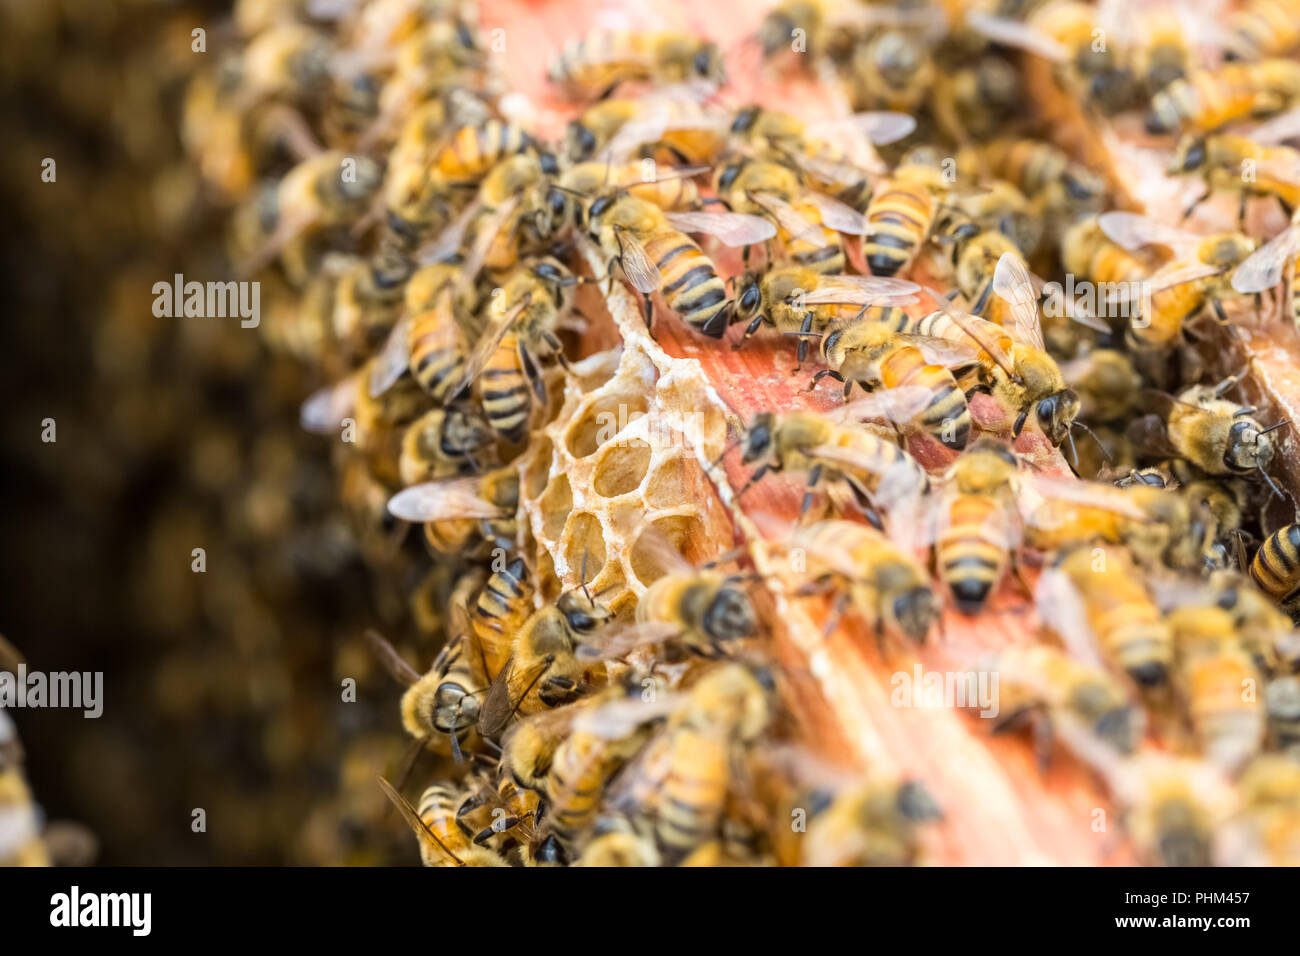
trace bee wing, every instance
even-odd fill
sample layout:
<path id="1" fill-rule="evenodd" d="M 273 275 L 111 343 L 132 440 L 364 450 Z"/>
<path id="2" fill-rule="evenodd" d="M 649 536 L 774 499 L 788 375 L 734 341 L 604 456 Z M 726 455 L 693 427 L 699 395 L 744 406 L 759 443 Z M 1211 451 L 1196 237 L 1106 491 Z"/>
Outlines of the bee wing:
<path id="1" fill-rule="evenodd" d="M 599 661 L 616 660 L 643 646 L 665 642 L 678 635 L 681 629 L 675 625 L 664 622 L 620 622 L 611 625 L 584 639 L 577 651 L 577 657 L 582 660 Z"/>
<path id="2" fill-rule="evenodd" d="M 1132 301 L 1134 295 L 1149 296 L 1161 291 L 1221 273 L 1223 269 L 1204 263 L 1197 263 L 1159 271 L 1148 280 L 1136 283 L 1126 283 L 1111 291 L 1107 296 L 1107 302 L 1119 303 Z"/>
<path id="3" fill-rule="evenodd" d="M 714 236 L 727 245 L 735 247 L 745 246 L 765 241 L 775 236 L 776 230 L 772 223 L 762 217 L 737 213 L 703 211 L 699 212 L 669 212 L 666 217 L 673 226 L 685 232 L 705 233 Z"/>
<path id="4" fill-rule="evenodd" d="M 1002 254 L 996 265 L 992 289 L 1010 305 L 1016 338 L 1040 350 L 1045 348 L 1039 315 L 1038 302 L 1028 270 L 1019 256 L 1014 253 L 1008 252 Z"/>
<path id="5" fill-rule="evenodd" d="M 1300 108 L 1294 108 L 1256 126 L 1247 134 L 1254 142 L 1262 144 L 1276 144 L 1300 138 Z"/>
<path id="6" fill-rule="evenodd" d="M 1049 293 L 1048 303 L 1054 303 L 1060 308 L 1062 313 L 1075 322 L 1101 333 L 1108 334 L 1112 332 L 1111 327 L 1102 319 L 1082 308 L 1075 299 L 1068 297 L 1059 285 L 1055 290 Z M 1035 293 L 1042 295 L 1047 286 L 1044 280 L 1033 273 L 1029 274 Z"/>
<path id="7" fill-rule="evenodd" d="M 862 398 L 846 404 L 832 413 L 831 417 L 844 421 L 885 420 L 898 424 L 910 421 L 923 411 L 930 403 L 932 397 L 929 388 L 917 386 L 900 386 L 895 388 L 877 390 Z"/>
<path id="8" fill-rule="evenodd" d="M 1281 281 L 1284 267 L 1292 260 L 1300 246 L 1300 227 L 1291 226 L 1256 250 L 1237 267 L 1232 278 L 1232 286 L 1238 293 L 1249 294 L 1261 292 L 1274 287 Z"/>
<path id="9" fill-rule="evenodd" d="M 665 182 L 680 179 L 688 179 L 710 171 L 711 167 L 702 165 L 692 166 L 656 166 L 654 168 L 654 176 L 648 179 L 638 178 L 622 182 L 612 188 L 624 189 L 639 185 Z"/>
<path id="10" fill-rule="evenodd" d="M 420 817 L 414 807 L 383 777 L 378 777 L 380 787 L 414 831 L 420 843 L 433 854 L 449 859 L 459 866 L 464 864 L 431 830 Z"/>
<path id="11" fill-rule="evenodd" d="M 1180 458 L 1180 454 L 1169 438 L 1165 423 L 1158 414 L 1147 414 L 1130 422 L 1125 431 L 1126 438 L 1138 449 L 1153 457 L 1166 458 Z"/>
<path id="12" fill-rule="evenodd" d="M 657 265 L 648 255 L 638 239 L 629 231 L 622 229 L 615 229 L 620 247 L 620 263 L 625 276 L 631 285 L 640 293 L 649 294 L 657 290 L 662 282 L 662 276 Z"/>
<path id="13" fill-rule="evenodd" d="M 483 701 L 478 724 L 479 733 L 492 738 L 505 728 L 530 690 L 543 676 L 550 665 L 546 660 L 539 661 L 531 670 L 519 676 L 518 683 L 523 689 L 516 698 L 513 685 L 517 682 L 513 679 L 514 663 L 513 657 L 502 669 L 489 687 Z"/>
<path id="14" fill-rule="evenodd" d="M 806 128 L 808 134 L 820 138 L 834 138 L 845 133 L 864 137 L 874 145 L 885 145 L 904 139 L 916 129 L 917 123 L 914 117 L 905 113 L 888 111 L 858 113 L 847 117 L 812 122 Z"/>
<path id="15" fill-rule="evenodd" d="M 777 222 L 795 240 L 807 242 L 820 248 L 827 245 L 823 230 L 817 225 L 810 222 L 792 206 L 778 196 L 767 192 L 748 191 L 747 195 L 754 202 L 770 213 Z"/>
<path id="16" fill-rule="evenodd" d="M 810 303 L 827 302 L 872 305 L 907 304 L 916 301 L 915 296 L 922 288 L 914 282 L 888 277 L 862 276 L 842 274 L 822 276 L 816 289 L 803 293 L 803 300 Z"/>
<path id="17" fill-rule="evenodd" d="M 881 475 L 876 490 L 871 496 L 874 502 L 881 507 L 891 507 L 894 502 L 904 499 L 918 490 L 918 477 L 923 473 L 917 463 L 908 456 L 900 460 L 834 445 L 824 445 L 812 449 L 811 456 L 866 473 Z"/>
<path id="18" fill-rule="evenodd" d="M 1035 589 L 1035 603 L 1041 620 L 1059 635 L 1068 653 L 1075 659 L 1099 668 L 1104 668 L 1096 640 L 1088 624 L 1087 609 L 1077 589 L 1067 575 L 1056 569 L 1047 569 L 1040 576 Z"/>
<path id="19" fill-rule="evenodd" d="M 417 254 L 417 260 L 422 265 L 428 265 L 446 260 L 459 250 L 469 225 L 482 208 L 482 202 L 476 197 L 466 207 L 437 237 L 433 242 L 421 248 Z"/>
<path id="20" fill-rule="evenodd" d="M 472 246 L 461 269 L 458 280 L 457 291 L 469 288 L 474 284 L 490 249 L 497 236 L 513 215 L 520 202 L 520 197 L 515 195 L 493 210 L 486 219 L 481 221 Z"/>
<path id="21" fill-rule="evenodd" d="M 408 338 L 411 321 L 409 314 L 404 313 L 393 326 L 383 348 L 372 366 L 368 384 L 369 394 L 374 397 L 384 394 L 401 376 L 409 366 L 409 343 Z"/>
<path id="22" fill-rule="evenodd" d="M 1005 336 L 1009 341 L 1010 336 L 996 325 L 971 314 L 952 310 L 947 300 L 926 287 L 926 292 L 952 322 L 1010 376 L 1015 376 L 1014 363 L 998 339 Z"/>
<path id="23" fill-rule="evenodd" d="M 668 715 L 680 708 L 687 696 L 682 694 L 666 693 L 656 695 L 654 701 L 645 701 L 639 697 L 616 700 L 594 706 L 588 706 L 573 720 L 574 727 L 605 739 L 618 740 L 626 738 L 643 725 Z"/>
<path id="24" fill-rule="evenodd" d="M 425 522 L 464 518 L 495 518 L 502 514 L 501 509 L 477 495 L 480 480 L 476 477 L 471 477 L 423 483 L 402 490 L 390 499 L 387 506 L 390 513 L 403 520 L 414 522 Z"/>
<path id="25" fill-rule="evenodd" d="M 1022 487 L 1033 494 L 1048 499 L 1060 499 L 1091 507 L 1099 508 L 1136 521 L 1146 522 L 1150 520 L 1148 515 L 1134 503 L 1133 498 L 1122 489 L 1108 483 L 1059 478 L 1027 471 L 1021 475 Z M 1026 495 L 1026 500 L 1032 500 L 1032 496 Z"/>
<path id="26" fill-rule="evenodd" d="M 639 146 L 659 141 L 669 128 L 671 117 L 670 109 L 666 103 L 658 103 L 649 107 L 640 115 L 636 116 L 624 123 L 610 139 L 601 155 L 601 159 L 608 163 L 620 162 Z"/>
<path id="27" fill-rule="evenodd" d="M 662 529 L 648 521 L 642 521 L 627 539 L 634 542 L 633 547 L 642 562 L 664 570 L 667 574 L 690 574 L 696 570 Z"/>
<path id="28" fill-rule="evenodd" d="M 823 225 L 839 233 L 850 235 L 865 235 L 868 227 L 866 216 L 837 199 L 816 191 L 807 191 L 804 195 L 807 200 L 816 206 L 821 214 Z"/>
<path id="29" fill-rule="evenodd" d="M 867 173 L 882 174 L 889 168 L 878 157 L 862 167 L 843 160 L 833 159 L 823 155 L 812 155 L 794 150 L 783 151 L 784 155 L 802 170 L 812 177 L 826 183 L 848 185 L 862 181 Z"/>
<path id="30" fill-rule="evenodd" d="M 413 686 L 423 676 L 402 658 L 394 646 L 375 629 L 367 629 L 364 633 L 365 640 L 377 659 L 391 677 L 404 687 Z"/>
<path id="31" fill-rule="evenodd" d="M 1070 57 L 1066 47 L 1049 35 L 1027 24 L 1012 19 L 990 15 L 978 10 L 969 10 L 966 14 L 967 26 L 998 44 L 1017 48 L 1054 62 L 1064 62 Z"/>
<path id="32" fill-rule="evenodd" d="M 1107 237 L 1127 250 L 1136 250 L 1148 245 L 1159 245 L 1178 248 L 1199 244 L 1205 238 L 1200 235 L 1173 227 L 1141 215 L 1122 211 L 1111 211 L 1098 216 L 1098 224 Z"/>
<path id="33" fill-rule="evenodd" d="M 351 375 L 334 384 L 325 386 L 314 393 L 304 402 L 300 410 L 300 427 L 309 432 L 319 434 L 329 434 L 337 430 L 341 425 L 343 420 L 351 415 L 356 406 L 358 384 L 355 377 Z"/>
<path id="34" fill-rule="evenodd" d="M 966 342 L 955 342 L 934 336 L 899 334 L 902 340 L 918 348 L 928 364 L 954 368 L 972 364 L 978 361 L 979 350 Z"/>
<path id="35" fill-rule="evenodd" d="M 520 301 L 513 306 L 492 317 L 465 363 L 464 372 L 461 380 L 450 394 L 456 395 L 468 384 L 476 380 L 485 363 L 522 312 L 531 303 L 531 293 L 527 293 Z"/>

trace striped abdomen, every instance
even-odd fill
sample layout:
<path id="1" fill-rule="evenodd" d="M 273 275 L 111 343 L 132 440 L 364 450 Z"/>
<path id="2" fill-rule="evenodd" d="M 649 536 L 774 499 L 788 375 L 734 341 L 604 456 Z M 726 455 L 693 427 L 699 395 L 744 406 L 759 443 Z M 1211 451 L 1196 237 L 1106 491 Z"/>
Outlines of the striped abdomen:
<path id="1" fill-rule="evenodd" d="M 1300 46 L 1300 4 L 1292 0 L 1251 0 L 1228 16 L 1227 28 L 1233 39 L 1229 45 L 1230 50 L 1241 58 L 1258 59 L 1288 54 Z"/>
<path id="2" fill-rule="evenodd" d="M 462 332 L 449 305 L 449 297 L 444 295 L 434 307 L 415 316 L 411 321 L 408 334 L 409 365 L 412 376 L 439 406 L 445 406 L 453 400 L 463 384 L 466 367 L 466 346 Z"/>
<path id="3" fill-rule="evenodd" d="M 526 578 L 526 567 L 522 559 L 515 558 L 504 570 L 495 572 L 481 590 L 471 612 L 471 621 L 483 651 L 490 678 L 494 678 L 511 656 L 513 637 L 532 612 L 531 600 L 532 589 Z"/>
<path id="4" fill-rule="evenodd" d="M 507 333 L 487 360 L 479 377 L 482 406 L 489 423 L 496 432 L 512 442 L 522 439 L 530 415 L 532 394 L 521 363 L 518 334 L 512 331 Z"/>
<path id="5" fill-rule="evenodd" d="M 416 809 L 421 820 L 430 831 L 451 853 L 463 858 L 471 846 L 470 840 L 457 823 L 455 814 L 458 798 L 450 788 L 436 783 L 426 789 L 421 796 Z M 455 861 L 443 856 L 433 857 L 422 850 L 425 866 L 456 866 Z"/>
<path id="6" fill-rule="evenodd" d="M 1001 502 L 989 495 L 956 495 L 944 508 L 945 526 L 936 543 L 936 562 L 940 578 L 952 593 L 959 609 L 964 613 L 976 613 L 1001 579 L 1009 559 L 1008 542 L 1001 530 L 1004 524 Z"/>
<path id="7" fill-rule="evenodd" d="M 726 739 L 716 732 L 682 728 L 673 734 L 668 758 L 670 767 L 656 800 L 656 835 L 666 855 L 672 858 L 681 858 L 717 835 L 723 813 L 730 776 Z"/>
<path id="8" fill-rule="evenodd" d="M 1140 685 L 1150 687 L 1166 682 L 1173 657 L 1172 639 L 1157 608 L 1137 583 L 1120 574 L 1110 574 L 1088 589 L 1088 618 L 1092 630 L 1097 636 L 1104 653 L 1113 665 L 1129 674 Z"/>
<path id="9" fill-rule="evenodd" d="M 719 338 L 725 330 L 725 316 L 720 316 L 727 304 L 726 289 L 713 264 L 696 243 L 683 233 L 671 231 L 656 235 L 644 244 L 645 251 L 657 265 L 662 275 L 661 291 L 666 302 L 691 328 Z"/>
<path id="10" fill-rule="evenodd" d="M 880 364 L 881 382 L 887 388 L 911 386 L 927 389 L 931 396 L 929 404 L 913 422 L 945 446 L 957 450 L 965 448 L 972 425 L 966 398 L 951 371 L 944 366 L 927 364 L 921 350 L 913 346 L 905 346 L 890 353 Z"/>
<path id="11" fill-rule="evenodd" d="M 1300 524 L 1290 524 L 1276 531 L 1265 540 L 1256 553 L 1250 565 L 1251 576 L 1260 587 L 1277 601 L 1284 601 L 1291 597 L 1300 585 Z"/>
<path id="12" fill-rule="evenodd" d="M 1260 86 L 1257 75 L 1249 71 L 1250 67 L 1228 65 L 1216 71 L 1200 70 L 1173 82 L 1153 97 L 1147 122 L 1149 131 L 1160 133 L 1174 132 L 1182 128 L 1204 132 L 1214 130 L 1228 123 L 1283 106 L 1278 92 Z"/>
<path id="13" fill-rule="evenodd" d="M 547 786 L 550 807 L 547 817 L 547 825 L 565 848 L 571 848 L 594 820 L 611 768 L 609 742 L 589 733 L 575 732 L 557 748 Z"/>
<path id="14" fill-rule="evenodd" d="M 817 206 L 812 203 L 797 198 L 791 204 L 796 211 L 819 231 L 821 244 L 808 238 L 793 237 L 782 227 L 778 232 L 789 258 L 798 265 L 820 274 L 842 274 L 846 268 L 846 259 L 842 241 L 838 233 L 821 225 L 821 214 Z"/>
<path id="15" fill-rule="evenodd" d="M 433 175 L 445 182 L 477 181 L 501 159 L 523 151 L 533 144 L 531 137 L 518 126 L 490 120 L 480 125 L 460 128 L 450 143 L 438 154 L 433 165 Z"/>
<path id="16" fill-rule="evenodd" d="M 934 199 L 923 185 L 894 182 L 870 203 L 867 210 L 868 227 L 863 239 L 862 252 L 873 275 L 892 276 L 909 264 L 930 231 L 934 214 Z"/>

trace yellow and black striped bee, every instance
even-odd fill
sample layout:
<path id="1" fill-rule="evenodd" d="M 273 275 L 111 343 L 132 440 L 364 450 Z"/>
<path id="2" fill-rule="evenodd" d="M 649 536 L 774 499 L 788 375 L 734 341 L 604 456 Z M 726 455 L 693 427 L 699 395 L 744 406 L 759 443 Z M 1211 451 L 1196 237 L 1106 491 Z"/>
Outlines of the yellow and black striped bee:
<path id="1" fill-rule="evenodd" d="M 507 866 L 506 861 L 495 851 L 475 843 L 458 824 L 455 813 L 463 797 L 449 785 L 433 784 L 423 792 L 417 806 L 413 807 L 387 780 L 380 778 L 380 786 L 414 831 L 419 842 L 421 857 L 424 865 L 453 867 L 470 866 Z"/>
<path id="2" fill-rule="evenodd" d="M 1224 44 L 1226 57 L 1252 61 L 1293 54 L 1300 45 L 1300 5 L 1294 0 L 1246 0 L 1228 13 L 1226 25 L 1228 37 Z"/>
<path id="3" fill-rule="evenodd" d="M 1290 523 L 1269 534 L 1256 552 L 1250 563 L 1250 573 L 1255 582 L 1290 614 L 1296 615 L 1297 594 L 1300 590 L 1300 523 Z"/>
<path id="4" fill-rule="evenodd" d="M 1295 104 L 1300 95 L 1300 64 L 1290 60 L 1274 59 L 1250 63 L 1226 63 L 1215 69 L 1198 69 L 1171 83 L 1153 97 L 1146 119 L 1146 129 L 1155 135 L 1180 132 L 1211 132 L 1230 123 L 1280 112 Z"/>
<path id="5" fill-rule="evenodd" d="M 622 83 L 636 80 L 653 81 L 658 85 L 695 81 L 716 86 L 724 80 L 724 64 L 721 52 L 715 43 L 679 33 L 666 31 L 650 32 L 617 30 L 602 32 L 598 31 L 570 40 L 548 66 L 547 78 L 573 99 L 601 99 Z"/>
<path id="6" fill-rule="evenodd" d="M 617 261 L 631 285 L 644 296 L 647 327 L 652 323 L 653 308 L 649 294 L 661 288 L 668 306 L 680 315 L 690 327 L 709 337 L 720 338 L 726 330 L 730 306 L 723 282 L 711 260 L 685 231 L 706 232 L 730 245 L 745 246 L 772 238 L 776 228 L 759 217 L 723 212 L 666 212 L 652 203 L 620 192 L 601 196 L 591 203 L 586 216 L 589 236 L 609 258 L 611 271 Z"/>
<path id="7" fill-rule="evenodd" d="M 470 622 L 483 653 L 488 676 L 495 680 L 509 661 L 515 636 L 533 612 L 533 588 L 528 578 L 527 566 L 522 558 L 515 558 L 490 576 L 477 596 L 470 610 Z"/>
<path id="8" fill-rule="evenodd" d="M 481 555 L 486 549 L 497 548 L 507 551 L 515 547 L 517 532 L 516 514 L 519 502 L 519 477 L 517 469 L 507 466 L 476 476 L 415 485 L 400 492 L 388 502 L 388 512 L 401 520 L 424 523 L 425 539 L 432 552 L 439 555 Z M 483 547 L 474 547 L 471 539 L 477 536 Z"/>
<path id="9" fill-rule="evenodd" d="M 432 409 L 414 421 L 403 434 L 399 462 L 399 471 L 403 485 L 409 486 L 432 480 L 459 476 L 478 469 L 483 463 L 479 458 L 480 452 L 494 452 L 495 436 L 481 411 L 471 406 Z"/>
<path id="10" fill-rule="evenodd" d="M 949 184 L 941 167 L 929 150 L 915 150 L 903 159 L 883 187 L 878 189 L 866 212 L 867 228 L 862 240 L 862 253 L 873 274 L 879 276 L 892 276 L 909 266 L 930 234 Z"/>

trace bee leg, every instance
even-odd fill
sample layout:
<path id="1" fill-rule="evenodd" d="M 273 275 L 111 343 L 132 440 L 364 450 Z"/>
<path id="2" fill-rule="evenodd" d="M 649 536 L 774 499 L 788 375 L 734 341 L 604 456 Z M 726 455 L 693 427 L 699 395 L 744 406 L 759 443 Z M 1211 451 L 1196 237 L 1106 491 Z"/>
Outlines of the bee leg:
<path id="1" fill-rule="evenodd" d="M 1189 218 L 1200 205 L 1210 198 L 1214 190 L 1208 189 L 1197 198 L 1190 203 L 1185 209 L 1182 214 L 1182 219 L 1185 220 Z"/>
<path id="2" fill-rule="evenodd" d="M 798 372 L 807 357 L 809 344 L 808 338 L 808 334 L 811 330 L 811 326 L 813 318 L 813 314 L 811 311 L 805 314 L 800 330 L 801 334 L 797 349 L 797 358 L 798 364 L 794 371 Z"/>
<path id="3" fill-rule="evenodd" d="M 520 363 L 520 367 L 529 383 L 538 402 L 544 405 L 546 401 L 546 395 L 545 384 L 539 367 L 535 358 L 527 347 L 520 341 L 517 347 L 517 353 Z"/>
<path id="4" fill-rule="evenodd" d="M 751 476 L 744 486 L 737 495 L 737 498 L 741 497 L 752 485 L 761 480 L 770 469 L 770 465 L 765 464 L 759 467 Z"/>
<path id="5" fill-rule="evenodd" d="M 483 806 L 486 802 L 485 796 L 481 793 L 477 793 L 465 799 L 457 809 L 455 813 L 455 822 L 466 836 L 473 836 L 473 832 L 463 820 L 465 816 Z"/>
<path id="6" fill-rule="evenodd" d="M 983 315 L 991 298 L 992 288 L 992 281 L 985 284 L 981 290 L 977 300 L 973 303 L 970 311 L 976 315 Z"/>
<path id="7" fill-rule="evenodd" d="M 733 345 L 733 350 L 739 350 L 748 339 L 757 332 L 761 325 L 764 317 L 760 314 L 753 319 L 747 327 L 740 341 Z"/>
<path id="8" fill-rule="evenodd" d="M 516 817 L 505 817 L 484 828 L 473 836 L 473 842 L 477 845 L 482 846 L 495 834 L 504 833 L 519 824 L 520 820 Z"/>
<path id="9" fill-rule="evenodd" d="M 800 514 L 801 519 L 810 510 L 814 495 L 814 489 L 821 477 L 823 467 L 819 464 L 813 467 L 809 473 L 805 492 L 801 503 Z"/>
<path id="10" fill-rule="evenodd" d="M 818 371 L 813 377 L 806 391 L 814 391 L 822 379 L 826 377 L 830 377 L 843 384 L 845 380 L 837 371 L 830 369 L 824 369 Z M 846 383 L 846 396 L 848 387 L 852 383 Z"/>
<path id="11" fill-rule="evenodd" d="M 644 315 L 647 331 L 652 331 L 653 313 L 653 303 L 649 294 L 643 292 L 644 308 Z"/>
<path id="12" fill-rule="evenodd" d="M 840 592 L 834 600 L 831 611 L 823 628 L 822 635 L 824 639 L 829 638 L 837 629 L 843 618 L 849 604 L 849 596 L 847 592 Z"/>

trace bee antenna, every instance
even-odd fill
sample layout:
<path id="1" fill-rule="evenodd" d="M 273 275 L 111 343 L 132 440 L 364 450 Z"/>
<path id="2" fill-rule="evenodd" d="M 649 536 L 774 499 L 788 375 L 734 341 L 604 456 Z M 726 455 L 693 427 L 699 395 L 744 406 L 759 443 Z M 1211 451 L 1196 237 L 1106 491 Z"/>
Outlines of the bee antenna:
<path id="1" fill-rule="evenodd" d="M 589 602 L 594 603 L 590 592 L 588 588 L 587 569 L 587 564 L 589 552 L 589 548 L 584 548 L 583 556 L 581 566 L 582 589 Z"/>
<path id="2" fill-rule="evenodd" d="M 1262 430 L 1261 430 L 1259 434 L 1266 434 L 1277 429 L 1285 426 L 1291 424 L 1291 420 L 1289 419 L 1277 423 Z"/>
<path id="3" fill-rule="evenodd" d="M 1257 469 L 1270 489 L 1272 494 L 1280 498 L 1284 497 L 1282 492 L 1264 469 L 1261 464 Z"/>
<path id="4" fill-rule="evenodd" d="M 1072 431 L 1067 431 L 1066 438 L 1069 444 L 1073 466 L 1076 476 L 1078 472 L 1079 462 L 1076 446 L 1073 437 Z"/>
<path id="5" fill-rule="evenodd" d="M 1114 460 L 1109 452 L 1107 448 L 1097 435 L 1085 424 L 1077 420 L 1072 423 L 1071 428 L 1078 427 L 1085 431 L 1093 440 L 1097 445 L 1107 464 L 1113 464 Z"/>
<path id="6" fill-rule="evenodd" d="M 709 471 L 713 470 L 719 466 L 726 455 L 743 441 L 744 435 L 742 434 L 726 444 L 717 458 L 710 464 Z"/>

